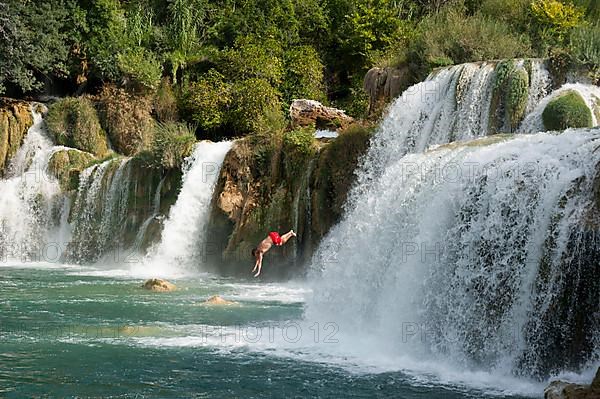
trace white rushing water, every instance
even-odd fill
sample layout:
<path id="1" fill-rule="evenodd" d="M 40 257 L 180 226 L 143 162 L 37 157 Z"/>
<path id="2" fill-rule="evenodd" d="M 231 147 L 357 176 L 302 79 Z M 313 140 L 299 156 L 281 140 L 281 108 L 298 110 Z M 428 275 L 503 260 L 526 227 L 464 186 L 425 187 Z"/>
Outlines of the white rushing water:
<path id="1" fill-rule="evenodd" d="M 495 381 L 506 386 L 517 385 L 514 375 L 542 378 L 548 373 L 578 367 L 568 357 L 596 359 L 600 356 L 600 322 L 582 314 L 600 306 L 592 284 L 565 281 L 566 273 L 584 280 L 594 273 L 580 257 L 599 252 L 598 239 L 582 231 L 600 155 L 600 130 L 588 129 L 571 130 L 561 134 L 497 135 L 476 139 L 490 134 L 490 112 L 495 74 L 493 64 L 480 63 L 455 66 L 435 72 L 425 81 L 408 89 L 392 104 L 359 169 L 342 221 L 329 232 L 313 259 L 310 282 L 315 294 L 306 304 L 305 320 L 333 323 L 346 338 L 341 352 L 392 369 L 417 370 L 455 381 L 469 380 L 469 384 Z M 541 62 L 532 62 L 525 118 L 517 132 L 540 132 L 541 112 L 550 99 L 571 88 L 580 92 L 590 107 L 598 88 L 573 83 L 549 94 L 550 77 Z M 578 348 L 571 337 L 564 341 L 564 331 L 586 343 Z M 529 393 L 528 382 L 520 390 Z M 587 297 L 588 304 L 577 303 Z M 570 353 L 566 342 L 574 346 Z"/>
<path id="2" fill-rule="evenodd" d="M 313 280 L 314 298 L 307 303 L 306 319 L 337 323 L 341 332 L 353 337 L 347 348 L 350 353 L 361 350 L 392 364 L 405 358 L 444 363 L 457 370 L 480 370 L 508 376 L 515 372 L 527 375 L 538 371 L 547 346 L 533 339 L 545 337 L 543 318 L 552 318 L 554 300 L 565 288 L 563 258 L 568 255 L 568 236 L 581 225 L 599 158 L 600 130 L 572 130 L 559 135 L 523 135 L 486 145 L 488 138 L 466 145 L 448 145 L 425 153 L 408 155 L 390 164 L 370 190 L 352 198 L 353 208 L 324 240 L 314 260 Z M 548 257 L 547 283 L 541 291 L 536 291 L 542 260 Z M 566 320 L 560 328 L 570 329 L 571 325 Z M 599 348 L 588 347 L 588 354 Z M 548 248 L 550 238 L 556 242 Z"/>
<path id="3" fill-rule="evenodd" d="M 73 209 L 71 224 L 72 230 L 72 239 L 68 246 L 68 261 L 83 263 L 93 262 L 107 256 L 107 251 L 116 250 L 108 256 L 118 257 L 122 236 L 125 226 L 125 219 L 128 207 L 128 200 L 131 181 L 130 177 L 131 171 L 130 158 L 114 158 L 91 166 L 81 172 L 77 194 Z"/>
<path id="4" fill-rule="evenodd" d="M 220 142 L 216 143 L 205 141 L 197 143 L 192 155 L 186 160 L 182 182 L 182 187 L 176 202 L 170 210 L 169 215 L 164 224 L 160 242 L 150 250 L 146 260 L 142 264 L 134 266 L 134 272 L 155 276 L 166 276 L 197 271 L 198 266 L 204 263 L 204 252 L 207 248 L 219 243 L 210 243 L 206 234 L 206 230 L 209 218 L 214 187 L 218 179 L 221 166 L 227 153 L 232 146 L 232 142 Z"/>
<path id="5" fill-rule="evenodd" d="M 62 236 L 60 225 L 55 221 L 60 220 L 60 213 L 69 209 L 62 206 L 63 197 L 57 180 L 48 173 L 48 162 L 54 152 L 65 147 L 55 147 L 44 131 L 42 115 L 32 108 L 33 124 L 29 129 L 23 143 L 9 164 L 6 178 L 0 181 L 0 248 L 1 262 L 16 259 L 23 261 L 57 260 L 63 248 L 62 243 L 56 241 L 55 236 Z"/>

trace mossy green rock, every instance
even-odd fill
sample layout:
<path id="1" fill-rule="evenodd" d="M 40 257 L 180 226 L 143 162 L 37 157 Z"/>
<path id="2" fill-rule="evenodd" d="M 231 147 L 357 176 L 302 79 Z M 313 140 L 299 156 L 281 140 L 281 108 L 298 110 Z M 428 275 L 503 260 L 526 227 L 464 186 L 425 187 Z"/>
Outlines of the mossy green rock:
<path id="1" fill-rule="evenodd" d="M 589 108 L 579 93 L 571 90 L 566 92 L 550 101 L 544 110 L 542 115 L 544 126 L 547 130 L 563 130 L 569 128 L 588 128 L 593 126 L 592 114 Z"/>
<path id="2" fill-rule="evenodd" d="M 67 150 L 61 150 L 54 153 L 48 163 L 48 171 L 58 179 L 62 190 L 66 191 L 77 190 L 79 178 L 79 173 L 97 159 L 92 154 L 74 149 L 69 149 Z"/>
<path id="3" fill-rule="evenodd" d="M 97 113 L 90 99 L 83 97 L 77 98 L 68 98 L 62 99 L 51 105 L 46 119 L 46 123 L 49 131 L 53 136 L 57 144 L 72 147 L 95 155 L 101 157 L 107 154 L 109 146 L 108 145 L 107 135 L 101 127 Z"/>
<path id="4" fill-rule="evenodd" d="M 29 103 L 21 101 L 5 98 L 0 98 L 0 176 L 3 175 L 4 169 L 6 165 L 15 154 L 20 146 L 27 131 L 33 122 Z"/>

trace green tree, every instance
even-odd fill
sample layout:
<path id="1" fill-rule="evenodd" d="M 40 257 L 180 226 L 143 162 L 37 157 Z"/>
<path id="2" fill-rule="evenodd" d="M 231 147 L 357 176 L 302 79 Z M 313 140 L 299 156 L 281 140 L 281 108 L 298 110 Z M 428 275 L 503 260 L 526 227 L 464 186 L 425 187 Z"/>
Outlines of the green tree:
<path id="1" fill-rule="evenodd" d="M 69 24 L 67 18 L 70 14 L 74 18 L 80 15 L 79 11 L 73 2 L 60 0 L 52 0 L 40 3 L 34 7 L 19 0 L 6 0 L 0 2 L 0 93 L 4 92 L 7 84 L 11 84 L 23 92 L 28 92 L 40 88 L 42 84 L 41 79 L 52 75 L 67 76 L 68 70 L 67 63 L 71 42 L 70 36 L 78 36 L 75 32 L 76 26 L 75 22 Z"/>

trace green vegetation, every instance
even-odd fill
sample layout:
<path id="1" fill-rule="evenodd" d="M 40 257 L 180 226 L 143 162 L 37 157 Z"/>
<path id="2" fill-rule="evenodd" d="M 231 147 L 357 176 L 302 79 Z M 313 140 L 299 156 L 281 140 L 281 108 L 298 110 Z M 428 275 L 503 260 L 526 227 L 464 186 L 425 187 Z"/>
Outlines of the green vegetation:
<path id="1" fill-rule="evenodd" d="M 576 91 L 568 91 L 550 101 L 544 110 L 542 115 L 544 125 L 547 130 L 563 130 L 569 128 L 575 128 L 592 127 L 592 113 L 582 97 Z"/>
<path id="2" fill-rule="evenodd" d="M 110 85 L 106 85 L 98 97 L 98 103 L 100 119 L 100 123 L 107 132 L 114 149 L 118 152 L 125 155 L 131 156 L 142 150 L 147 149 L 151 142 L 154 129 L 154 122 L 151 116 L 152 103 L 151 98 L 144 96 L 136 96 L 123 89 Z"/>
<path id="3" fill-rule="evenodd" d="M 108 152 L 108 145 L 106 135 L 100 124 L 96 110 L 91 100 L 85 97 L 80 97 L 76 98 L 66 98 L 58 101 L 50 106 L 46 121 L 49 132 L 53 135 L 58 144 L 76 148 L 93 154 L 102 157 Z"/>
<path id="4" fill-rule="evenodd" d="M 151 166 L 166 169 L 172 169 L 179 168 L 185 158 L 191 155 L 195 141 L 195 136 L 188 126 L 180 123 L 169 122 L 167 123 L 160 123 L 156 125 L 153 142 L 149 151 L 147 159 Z"/>
<path id="5" fill-rule="evenodd" d="M 366 117 L 368 100 L 362 86 L 364 73 L 373 66 L 402 67 L 408 77 L 404 85 L 419 80 L 434 68 L 463 62 L 524 57 L 551 57 L 558 72 L 572 65 L 587 69 L 594 80 L 600 79 L 600 30 L 596 22 L 600 16 L 600 6 L 593 0 L 248 0 L 241 2 L 233 0 L 49 0 L 39 4 L 17 0 L 0 0 L 0 33 L 0 94 L 19 97 L 54 91 L 74 95 L 97 94 L 100 122 L 118 152 L 131 155 L 150 148 L 155 120 L 162 123 L 182 121 L 193 127 L 197 139 L 243 136 L 269 130 L 268 121 L 284 119 L 292 98 L 309 98 L 346 109 L 354 118 Z M 507 89 L 511 124 L 521 116 L 524 76 L 520 71 Z"/>
<path id="6" fill-rule="evenodd" d="M 70 149 L 55 152 L 50 159 L 48 163 L 48 171 L 57 178 L 62 189 L 66 191 L 72 190 L 76 190 L 79 184 L 79 176 L 80 172 L 89 166 L 91 166 L 96 159 L 93 155 L 87 152 Z"/>

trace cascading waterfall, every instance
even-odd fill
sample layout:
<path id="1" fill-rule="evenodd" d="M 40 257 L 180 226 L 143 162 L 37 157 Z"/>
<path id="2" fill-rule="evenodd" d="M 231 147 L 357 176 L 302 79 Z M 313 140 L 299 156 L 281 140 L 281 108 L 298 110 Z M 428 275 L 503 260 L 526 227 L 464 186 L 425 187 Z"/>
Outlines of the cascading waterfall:
<path id="1" fill-rule="evenodd" d="M 92 166 L 81 172 L 77 196 L 71 215 L 72 231 L 72 239 L 69 244 L 67 254 L 67 260 L 80 263 L 85 262 L 94 262 L 107 255 L 109 251 L 114 250 L 115 261 L 119 261 L 120 243 L 125 225 L 124 221 L 128 205 L 128 197 L 130 181 L 130 158 L 111 159 Z"/>
<path id="2" fill-rule="evenodd" d="M 28 131 L 23 143 L 9 166 L 7 178 L 0 181 L 0 238 L 0 255 L 3 261 L 17 260 L 24 261 L 56 261 L 62 251 L 62 243 L 55 240 L 56 235 L 62 236 L 60 222 L 62 213 L 68 211 L 68 207 L 63 207 L 63 197 L 57 180 L 48 173 L 48 162 L 54 152 L 65 147 L 54 147 L 51 141 L 44 132 L 42 115 L 32 107 L 33 124 Z"/>
<path id="3" fill-rule="evenodd" d="M 152 212 L 150 216 L 143 222 L 136 236 L 135 241 L 133 245 L 133 250 L 140 252 L 146 238 L 146 233 L 151 223 L 156 220 L 159 216 L 160 207 L 161 191 L 165 180 L 164 176 L 159 182 L 154 195 L 152 203 Z"/>
<path id="4" fill-rule="evenodd" d="M 306 318 L 334 322 L 380 356 L 448 361 L 453 367 L 540 376 L 560 369 L 560 362 L 570 365 L 569 348 L 563 349 L 563 359 L 549 359 L 546 352 L 555 350 L 548 338 L 557 334 L 566 340 L 569 334 L 578 336 L 586 353 L 571 353 L 579 366 L 598 355 L 599 348 L 593 337 L 600 335 L 600 324 L 593 314 L 600 306 L 597 287 L 588 286 L 588 303 L 563 303 L 560 299 L 572 283 L 567 275 L 576 276 L 592 266 L 569 250 L 569 237 L 582 229 L 600 156 L 600 130 L 572 130 L 559 135 L 547 134 L 487 137 L 464 145 L 449 145 L 421 154 L 410 154 L 390 164 L 368 192 L 352 198 L 353 208 L 323 242 L 314 260 L 314 299 L 307 305 Z"/>
<path id="5" fill-rule="evenodd" d="M 311 271 L 314 297 L 306 306 L 306 319 L 334 322 L 349 336 L 349 352 L 364 346 L 363 355 L 387 359 L 387 363 L 406 358 L 449 364 L 450 368 L 484 370 L 504 375 L 544 376 L 564 369 L 577 370 L 588 361 L 598 361 L 600 324 L 593 311 L 600 308 L 594 256 L 600 249 L 595 235 L 583 230 L 590 204 L 600 151 L 600 131 L 591 129 L 572 130 L 561 134 L 512 135 L 495 134 L 493 119 L 509 126 L 496 91 L 503 67 L 494 64 L 480 63 L 454 66 L 433 73 L 427 80 L 408 89 L 394 102 L 363 159 L 342 221 L 330 231 L 315 254 Z M 515 129 L 519 134 L 540 131 L 541 114 L 545 105 L 562 91 L 573 89 L 581 93 L 591 109 L 598 89 L 588 85 L 569 84 L 549 95 L 550 77 L 540 61 L 514 62 L 514 69 L 527 69 L 529 87 L 523 122 Z M 566 276 L 579 276 L 574 287 Z M 576 243 L 586 236 L 584 247 Z M 589 283 L 583 276 L 594 276 Z"/>
<path id="6" fill-rule="evenodd" d="M 162 275 L 190 271 L 189 269 L 203 263 L 204 252 L 214 243 L 209 243 L 206 233 L 214 187 L 217 181 L 221 166 L 227 153 L 232 146 L 232 142 L 220 142 L 216 143 L 205 141 L 196 144 L 192 155 L 186 161 L 182 183 L 182 187 L 176 202 L 170 209 L 169 215 L 164 224 L 160 242 L 150 251 L 143 265 L 139 265 L 141 272 Z"/>

